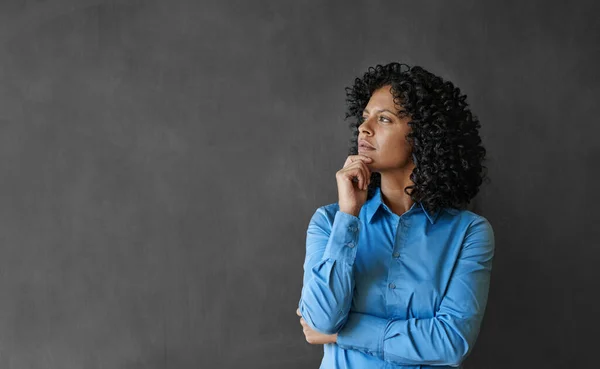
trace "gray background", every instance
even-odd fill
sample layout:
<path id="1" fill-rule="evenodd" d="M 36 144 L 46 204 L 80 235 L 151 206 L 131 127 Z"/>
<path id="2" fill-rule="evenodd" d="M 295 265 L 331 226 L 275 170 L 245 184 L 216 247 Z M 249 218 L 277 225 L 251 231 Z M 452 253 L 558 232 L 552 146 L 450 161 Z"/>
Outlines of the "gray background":
<path id="1" fill-rule="evenodd" d="M 344 119 L 344 88 L 371 65 L 396 61 L 420 65 L 454 82 L 463 91 L 483 126 L 481 133 L 488 152 L 491 183 L 482 188 L 471 209 L 485 216 L 494 227 L 497 245 L 489 302 L 479 339 L 464 368 L 576 368 L 596 365 L 600 228 L 597 224 L 599 141 L 599 4 L 593 1 L 560 2 L 406 1 L 119 1 L 1 1 L 0 15 L 0 368 L 318 368 L 323 347 L 306 343 L 295 311 L 301 290 L 306 226 L 316 207 L 337 201 L 335 174 L 345 160 L 350 132 Z"/>

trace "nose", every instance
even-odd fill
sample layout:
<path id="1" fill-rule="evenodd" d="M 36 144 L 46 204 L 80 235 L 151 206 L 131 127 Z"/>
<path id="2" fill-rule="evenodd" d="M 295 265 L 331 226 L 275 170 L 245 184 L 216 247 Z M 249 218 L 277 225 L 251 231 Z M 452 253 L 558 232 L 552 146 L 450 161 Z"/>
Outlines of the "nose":
<path id="1" fill-rule="evenodd" d="M 358 131 L 359 133 L 364 132 L 369 132 L 370 134 L 369 123 L 368 125 L 369 119 L 365 119 L 358 127 Z"/>

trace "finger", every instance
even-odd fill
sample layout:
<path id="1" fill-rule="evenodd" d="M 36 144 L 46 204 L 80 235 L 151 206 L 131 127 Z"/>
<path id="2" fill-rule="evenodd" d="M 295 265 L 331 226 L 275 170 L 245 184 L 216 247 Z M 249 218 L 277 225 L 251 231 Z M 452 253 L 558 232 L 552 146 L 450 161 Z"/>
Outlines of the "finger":
<path id="1" fill-rule="evenodd" d="M 298 316 L 302 316 L 299 307 L 296 311 L 296 313 Z"/>
<path id="2" fill-rule="evenodd" d="M 367 190 L 371 180 L 371 172 L 367 165 L 363 162 L 362 165 L 363 168 L 365 173 L 365 185 L 364 189 Z"/>
<path id="3" fill-rule="evenodd" d="M 350 164 L 357 161 L 361 161 L 370 163 L 373 159 L 367 156 L 360 154 L 356 155 L 352 155 L 348 156 L 343 166 L 344 167 L 345 167 Z"/>
<path id="4" fill-rule="evenodd" d="M 357 155 L 352 155 L 350 156 L 351 158 L 360 160 L 364 161 L 369 162 L 373 160 L 374 159 L 366 155 L 360 154 L 355 154 Z"/>
<path id="5" fill-rule="evenodd" d="M 368 187 L 369 182 L 370 178 L 370 172 L 365 163 L 359 160 L 357 160 L 357 161 L 353 163 L 353 166 L 348 168 L 356 169 L 353 175 L 357 176 L 359 180 L 359 183 L 358 188 L 362 190 L 366 190 Z"/>
<path id="6" fill-rule="evenodd" d="M 347 167 L 343 169 L 347 178 L 354 182 L 358 182 L 358 188 L 362 190 L 367 188 L 370 177 L 370 171 L 364 162 L 360 160 L 356 160 L 356 161 L 352 163 Z M 354 180 L 356 177 L 356 181 Z"/>
<path id="7" fill-rule="evenodd" d="M 362 189 L 366 190 L 367 189 L 370 182 L 371 173 L 370 170 L 365 162 L 359 160 L 358 163 L 360 166 L 363 172 L 364 178 L 364 183 Z"/>
<path id="8" fill-rule="evenodd" d="M 364 174 L 362 169 L 358 166 L 354 166 L 346 168 L 346 172 L 344 172 L 346 178 L 348 178 L 353 184 L 356 183 L 356 186 L 359 190 L 363 188 L 363 180 Z"/>

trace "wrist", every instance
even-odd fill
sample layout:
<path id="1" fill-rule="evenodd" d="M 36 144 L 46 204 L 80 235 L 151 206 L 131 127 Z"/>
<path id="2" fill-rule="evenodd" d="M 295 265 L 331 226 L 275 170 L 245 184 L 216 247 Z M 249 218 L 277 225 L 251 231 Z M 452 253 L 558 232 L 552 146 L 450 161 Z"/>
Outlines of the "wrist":
<path id="1" fill-rule="evenodd" d="M 352 209 L 340 208 L 340 211 L 354 216 L 357 217 L 360 212 L 360 209 Z"/>

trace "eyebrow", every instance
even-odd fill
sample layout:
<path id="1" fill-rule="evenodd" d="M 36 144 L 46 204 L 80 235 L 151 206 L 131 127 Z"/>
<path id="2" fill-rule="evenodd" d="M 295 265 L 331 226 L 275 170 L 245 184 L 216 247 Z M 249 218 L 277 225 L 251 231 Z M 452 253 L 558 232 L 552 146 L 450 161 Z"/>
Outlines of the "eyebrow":
<path id="1" fill-rule="evenodd" d="M 398 117 L 399 117 L 398 114 L 391 111 L 387 109 L 381 109 L 374 111 L 378 113 L 383 112 L 388 112 Z M 368 109 L 364 109 L 363 112 L 369 113 Z M 402 110 L 399 112 L 404 112 L 407 110 Z"/>

